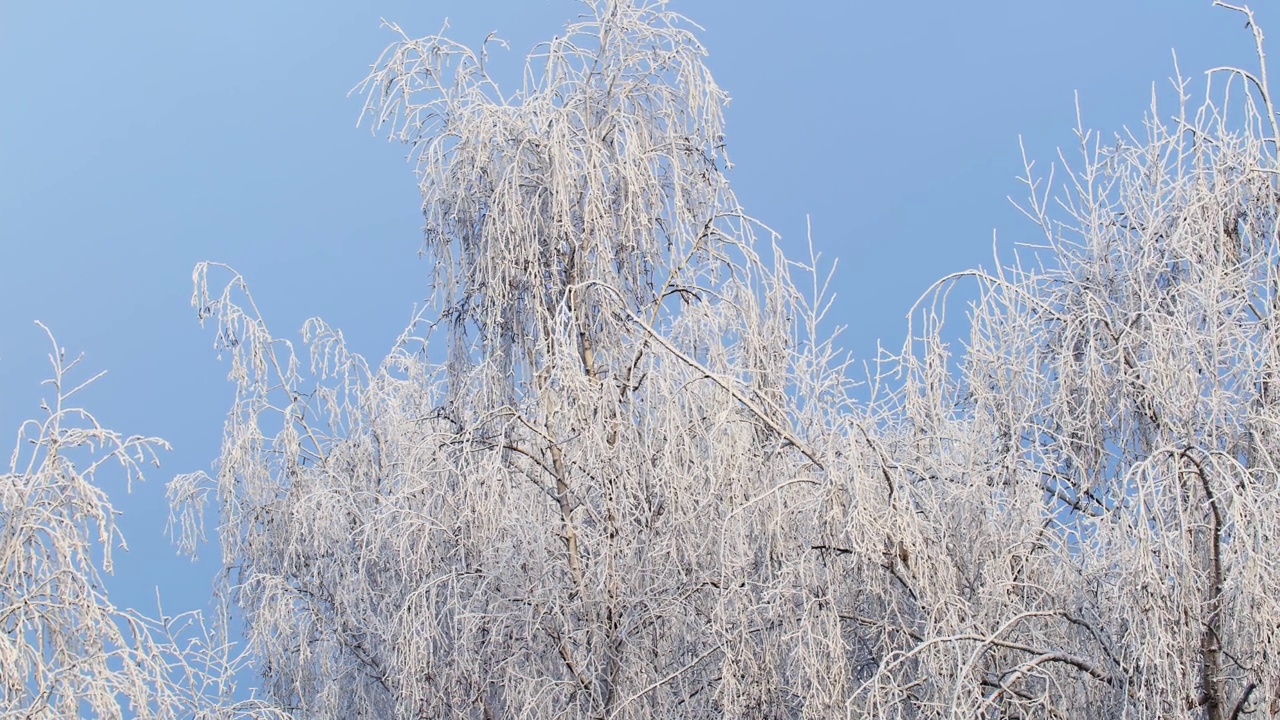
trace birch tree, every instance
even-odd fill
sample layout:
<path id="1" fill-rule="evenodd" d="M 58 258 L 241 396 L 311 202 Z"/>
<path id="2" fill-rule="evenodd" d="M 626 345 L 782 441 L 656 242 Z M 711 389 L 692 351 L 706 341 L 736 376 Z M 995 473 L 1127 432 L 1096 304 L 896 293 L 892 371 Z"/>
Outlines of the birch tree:
<path id="1" fill-rule="evenodd" d="M 103 577 L 112 571 L 115 552 L 127 548 L 101 475 L 119 475 L 126 490 L 141 479 L 144 466 L 155 463 L 167 444 L 160 438 L 124 435 L 101 425 L 91 412 L 78 405 L 76 395 L 103 375 L 79 378 L 80 357 L 69 357 L 49 333 L 51 373 L 48 396 L 42 403 L 43 417 L 22 423 L 6 470 L 0 476 L 0 717 L 32 720 L 76 717 L 161 719 L 188 718 L 272 717 L 276 712 L 250 698 L 236 698 L 234 676 L 244 658 L 224 639 L 222 623 L 205 623 L 200 613 L 153 617 L 112 603 Z"/>
<path id="2" fill-rule="evenodd" d="M 1106 143 L 1080 125 L 1078 155 L 1062 155 L 1063 176 L 1042 176 L 1027 162 L 1028 201 L 1020 205 L 1044 236 L 994 273 L 971 272 L 981 291 L 971 313 L 972 335 L 955 376 L 939 329 L 950 277 L 919 315 L 925 326 L 906 360 L 889 453 L 900 465 L 895 477 L 911 484 L 936 564 L 918 583 L 930 590 L 897 624 L 904 639 L 878 664 L 866 690 L 867 710 L 888 716 L 1243 718 L 1280 713 L 1276 540 L 1280 495 L 1276 464 L 1277 262 L 1276 114 L 1270 94 L 1261 32 L 1248 8 L 1215 3 L 1243 17 L 1255 40 L 1259 69 L 1217 68 L 1206 73 L 1203 101 L 1193 102 L 1190 79 L 1174 77 L 1172 112 L 1153 101 L 1142 128 Z"/>
<path id="3" fill-rule="evenodd" d="M 437 36 L 416 40 L 401 31 L 363 86 L 372 123 L 410 146 L 420 180 L 434 302 L 380 364 L 372 365 L 345 350 L 340 333 L 317 320 L 305 326 L 306 357 L 267 330 L 242 278 L 215 264 L 197 267 L 195 305 L 216 323 L 238 390 L 215 480 L 185 476 L 174 486 L 179 497 L 217 488 L 224 555 L 269 697 L 305 717 L 623 717 L 788 715 L 804 706 L 806 668 L 787 668 L 798 597 L 782 580 L 806 548 L 793 541 L 817 527 L 837 412 L 847 381 L 815 329 L 822 311 L 793 286 L 790 265 L 771 246 L 772 234 L 741 211 L 724 177 L 723 92 L 711 79 L 690 22 L 659 4 L 590 2 L 583 18 L 530 56 L 521 90 L 506 95 L 485 71 L 486 55 Z"/>

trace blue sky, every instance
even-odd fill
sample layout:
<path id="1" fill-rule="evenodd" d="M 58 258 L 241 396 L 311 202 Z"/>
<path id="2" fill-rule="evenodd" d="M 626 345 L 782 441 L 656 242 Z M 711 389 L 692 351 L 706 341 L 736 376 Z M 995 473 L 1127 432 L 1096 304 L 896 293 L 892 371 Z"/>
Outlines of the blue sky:
<path id="1" fill-rule="evenodd" d="M 166 3 L 140 0 L 127 3 L 0 3 L 0 384 L 0 431 L 12 433 L 21 419 L 36 415 L 48 348 L 32 320 L 45 321 L 69 350 L 86 353 L 86 369 L 110 371 L 83 399 L 104 424 L 124 432 L 163 436 L 175 448 L 130 497 L 107 475 L 132 551 L 117 557 L 116 603 L 150 609 L 159 583 L 169 611 L 199 606 L 207 596 L 214 565 L 178 559 L 164 535 L 164 484 L 173 474 L 207 468 L 216 455 L 231 391 L 207 330 L 201 330 L 189 305 L 191 267 L 199 260 L 225 261 L 242 271 L 276 334 L 292 333 L 315 314 L 343 330 L 355 350 L 379 359 L 426 291 L 427 264 L 419 259 L 418 198 L 404 150 L 355 127 L 360 100 L 346 96 L 391 38 L 378 19 L 393 19 L 412 35 L 431 34 L 449 17 L 453 38 L 475 44 L 495 29 L 512 47 L 490 61 L 514 78 L 527 50 L 580 11 L 572 0 L 489 0 Z M 756 0 L 677 0 L 671 4 L 704 26 L 711 70 L 733 98 L 727 117 L 732 182 L 747 211 L 779 230 L 791 255 L 802 255 L 808 215 L 817 249 L 840 261 L 832 319 L 848 326 L 844 344 L 859 357 L 870 357 L 878 337 L 896 349 L 903 339 L 905 311 L 935 278 L 990 261 L 993 228 L 1004 248 L 1037 235 L 1010 207 L 1006 195 L 1020 196 L 1018 135 L 1044 167 L 1054 159 L 1054 148 L 1073 143 L 1074 91 L 1079 90 L 1086 125 L 1109 134 L 1141 123 L 1154 81 L 1166 95 L 1174 47 L 1184 74 L 1197 78 L 1211 65 L 1253 63 L 1251 39 L 1237 15 L 1211 8 L 1209 0 L 1134 0 L 761 2 Z M 1280 34 L 1280 11 L 1258 12 L 1263 25 Z"/>

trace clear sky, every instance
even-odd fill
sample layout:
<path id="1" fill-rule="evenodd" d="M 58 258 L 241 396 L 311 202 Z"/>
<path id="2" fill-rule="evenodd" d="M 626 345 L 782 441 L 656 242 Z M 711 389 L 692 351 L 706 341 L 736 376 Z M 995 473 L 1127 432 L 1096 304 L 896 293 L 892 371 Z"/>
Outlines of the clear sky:
<path id="1" fill-rule="evenodd" d="M 110 371 L 83 399 L 104 424 L 123 432 L 163 436 L 175 447 L 132 497 L 107 477 L 132 551 L 117 557 L 115 602 L 151 610 L 159 583 L 169 611 L 198 607 L 207 596 L 214 564 L 181 560 L 162 534 L 166 515 L 164 483 L 175 473 L 211 468 L 231 394 L 225 373 L 188 304 L 192 264 L 205 259 L 229 263 L 244 273 L 275 334 L 294 334 L 308 316 L 320 315 L 344 331 L 353 348 L 376 360 L 385 353 L 426 291 L 427 264 L 417 259 L 421 227 L 415 183 L 402 149 L 355 127 L 360 101 L 346 96 L 391 38 L 378 19 L 393 19 L 414 36 L 433 34 L 448 16 L 454 39 L 476 44 L 494 29 L 512 45 L 495 59 L 500 77 L 515 78 L 525 51 L 553 34 L 581 8 L 570 0 L 437 0 L 431 1 L 111 2 L 0 2 L 0 430 L 9 435 L 23 418 L 36 416 L 47 347 L 32 320 L 48 323 L 68 350 L 86 353 L 86 369 Z M 806 215 L 811 216 L 815 246 L 839 261 L 834 321 L 848 325 L 844 344 L 859 357 L 870 357 L 879 338 L 899 348 L 907 309 L 935 278 L 991 261 L 992 230 L 999 230 L 1001 248 L 1037 235 L 1010 207 L 1006 195 L 1020 195 L 1018 135 L 1043 166 L 1072 141 L 1078 89 L 1086 125 L 1110 134 L 1141 123 L 1155 81 L 1166 97 L 1175 47 L 1183 73 L 1198 79 L 1212 65 L 1252 62 L 1252 41 L 1238 15 L 1211 8 L 1209 0 L 843 1 L 674 0 L 672 6 L 703 25 L 712 71 L 733 98 L 727 117 L 732 182 L 747 211 L 779 230 L 791 255 L 803 252 Z M 1258 17 L 1280 39 L 1280 12 L 1263 8 Z"/>

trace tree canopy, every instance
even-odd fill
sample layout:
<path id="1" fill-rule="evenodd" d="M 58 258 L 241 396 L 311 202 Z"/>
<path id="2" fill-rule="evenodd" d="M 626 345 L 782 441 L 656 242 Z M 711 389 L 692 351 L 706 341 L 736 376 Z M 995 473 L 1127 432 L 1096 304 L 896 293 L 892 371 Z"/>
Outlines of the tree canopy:
<path id="1" fill-rule="evenodd" d="M 812 251 L 802 262 L 783 256 L 774 233 L 740 207 L 725 176 L 724 105 L 692 23 L 660 2 L 587 0 L 584 15 L 529 56 L 520 89 L 505 92 L 486 70 L 487 50 L 401 31 L 360 87 L 371 128 L 407 145 L 420 182 L 430 298 L 385 358 L 372 362 L 347 350 L 341 331 L 313 318 L 299 345 L 269 331 L 243 277 L 218 262 L 195 267 L 193 306 L 213 327 L 236 391 L 215 472 L 180 475 L 169 485 L 175 534 L 187 551 L 203 536 L 205 503 L 214 501 L 224 567 L 216 597 L 244 616 L 245 652 L 232 652 L 222 620 L 152 618 L 113 608 L 99 588 L 113 534 L 110 503 L 88 480 L 105 459 L 134 472 L 162 440 L 120 437 L 66 404 L 64 355 L 54 352 L 56 402 L 0 483 L 4 709 L 15 716 L 187 717 L 759 717 L 1175 717 L 1226 720 L 1280 711 L 1280 571 L 1273 552 L 1280 529 L 1277 290 L 1277 119 L 1269 92 L 1262 36 L 1248 8 L 1216 3 L 1248 20 L 1260 67 L 1211 71 L 1201 101 L 1180 76 L 1172 115 L 1153 102 L 1141 132 L 1106 140 L 1080 126 L 1078 152 L 1047 177 L 1026 160 L 1024 211 L 1043 240 L 938 282 L 915 309 L 907 345 L 860 376 L 825 323 L 832 274 Z M 950 288 L 963 281 L 978 288 L 959 350 L 944 331 Z M 234 678 L 252 660 L 258 687 L 249 700 Z M 78 465 L 67 460 L 66 446 L 90 451 Z"/>

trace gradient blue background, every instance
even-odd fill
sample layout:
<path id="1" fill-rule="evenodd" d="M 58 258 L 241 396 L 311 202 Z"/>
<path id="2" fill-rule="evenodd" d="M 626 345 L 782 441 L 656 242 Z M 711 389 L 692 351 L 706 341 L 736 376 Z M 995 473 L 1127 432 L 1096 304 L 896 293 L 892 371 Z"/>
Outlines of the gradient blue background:
<path id="1" fill-rule="evenodd" d="M 417 259 L 420 223 L 415 183 L 401 148 L 355 127 L 360 101 L 346 96 L 392 37 L 378 18 L 393 19 L 414 36 L 430 34 L 449 16 L 453 38 L 475 44 L 495 29 L 513 48 L 490 61 L 511 84 L 529 47 L 557 32 L 582 7 L 571 0 L 172 2 L 5 2 L 0 3 L 0 430 L 7 438 L 21 419 L 36 416 L 48 348 L 33 319 L 47 323 L 69 351 L 85 351 L 87 370 L 110 370 L 82 399 L 104 424 L 124 432 L 163 436 L 174 445 L 161 468 L 127 498 L 115 476 L 104 476 L 132 550 L 120 556 L 111 588 L 116 603 L 151 610 L 160 584 L 168 612 L 202 606 L 215 570 L 216 546 L 198 564 L 179 557 L 164 535 L 164 483 L 175 473 L 210 468 L 232 393 L 208 330 L 200 330 L 189 304 L 192 264 L 205 259 L 227 262 L 243 272 L 276 334 L 294 333 L 306 317 L 320 315 L 343 330 L 354 349 L 376 359 L 384 354 L 425 292 L 427 264 Z M 737 0 L 677 0 L 671 4 L 704 26 L 710 66 L 733 98 L 727 117 L 732 182 L 748 211 L 783 233 L 790 254 L 804 255 L 806 214 L 812 218 L 814 244 L 829 258 L 840 258 L 833 321 L 849 325 L 844 344 L 860 358 L 872 357 L 878 339 L 899 348 L 907 309 L 933 280 L 946 273 L 991 262 L 992 230 L 999 229 L 1002 248 L 1038 232 L 1012 210 L 1005 196 L 1021 197 L 1018 135 L 1044 167 L 1072 140 L 1078 89 L 1086 125 L 1110 133 L 1141 124 L 1154 81 L 1166 97 L 1174 47 L 1184 74 L 1199 79 L 1211 65 L 1253 63 L 1252 40 L 1238 15 L 1211 8 L 1209 0 L 1059 0 L 772 2 Z M 1280 33 L 1280 11 L 1258 12 L 1262 25 Z"/>

